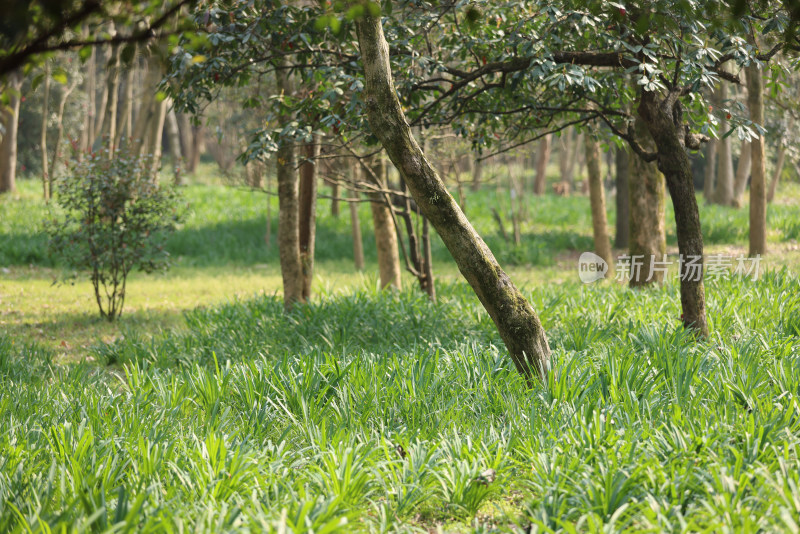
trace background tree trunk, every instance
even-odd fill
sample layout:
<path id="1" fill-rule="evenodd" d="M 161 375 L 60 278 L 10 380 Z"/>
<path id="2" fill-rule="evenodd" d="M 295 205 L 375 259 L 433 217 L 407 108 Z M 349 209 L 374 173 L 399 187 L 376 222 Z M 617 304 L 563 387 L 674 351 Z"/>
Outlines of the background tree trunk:
<path id="1" fill-rule="evenodd" d="M 0 193 L 7 192 L 16 192 L 17 141 L 21 98 L 20 92 L 22 87 L 23 77 L 20 71 L 15 71 L 7 76 L 4 91 L 8 91 L 9 102 L 7 106 L 0 103 L 0 118 L 4 131 L 0 148 Z"/>
<path id="2" fill-rule="evenodd" d="M 630 174 L 629 168 L 630 162 L 630 156 L 627 149 L 623 147 L 616 147 L 616 154 L 615 162 L 616 172 L 616 220 L 615 247 L 622 249 L 628 248 L 630 240 L 630 194 L 629 190 Z"/>
<path id="3" fill-rule="evenodd" d="M 633 269 L 629 282 L 631 287 L 639 287 L 662 282 L 664 273 L 651 271 L 652 260 L 662 261 L 666 250 L 665 211 L 666 188 L 664 178 L 655 163 L 647 162 L 633 153 L 630 157 L 630 232 L 631 238 L 629 251 L 630 257 L 639 256 L 642 262 L 642 269 Z M 642 119 L 638 118 L 635 122 L 635 133 L 637 142 L 649 151 L 655 150 L 655 145 Z"/>
<path id="4" fill-rule="evenodd" d="M 120 78 L 119 74 L 120 58 L 120 50 L 119 46 L 114 46 L 112 50 L 112 64 L 108 72 L 107 88 L 108 96 L 108 143 L 110 154 L 113 155 L 117 147 L 117 120 L 119 97 L 119 92 Z"/>
<path id="5" fill-rule="evenodd" d="M 606 261 L 609 266 L 613 265 L 613 259 L 611 251 L 607 220 L 605 201 L 605 194 L 600 166 L 600 150 L 599 141 L 592 135 L 587 133 L 585 137 L 585 149 L 588 175 L 595 253 Z"/>
<path id="6" fill-rule="evenodd" d="M 47 134 L 49 110 L 50 82 L 50 63 L 45 59 L 44 82 L 44 93 L 42 107 L 41 133 L 40 142 L 41 154 L 43 199 L 48 203 L 50 199 L 48 163 L 47 142 Z"/>
<path id="7" fill-rule="evenodd" d="M 176 114 L 174 109 L 169 109 L 166 116 L 165 123 L 165 127 L 166 131 L 171 163 L 173 167 L 174 183 L 177 187 L 184 184 L 183 162 L 183 158 L 179 127 Z"/>
<path id="8" fill-rule="evenodd" d="M 63 90 L 60 98 L 56 120 L 56 137 L 54 145 L 54 149 L 49 170 L 48 183 L 48 190 L 52 195 L 55 174 L 56 175 L 63 135 L 63 119 L 67 100 L 76 87 L 78 78 L 76 76 L 67 88 Z"/>
<path id="9" fill-rule="evenodd" d="M 773 202 L 777 186 L 784 168 L 786 155 L 786 145 L 782 136 L 780 137 L 776 163 L 772 178 L 770 182 L 769 189 L 767 195 L 767 202 Z M 794 117 L 790 114 L 788 121 L 787 130 L 792 131 L 794 124 Z"/>
<path id="10" fill-rule="evenodd" d="M 765 137 L 761 135 L 751 142 L 751 171 L 750 204 L 749 255 L 753 256 L 766 253 L 767 249 L 766 238 L 766 217 L 767 207 L 765 175 Z M 745 69 L 747 73 L 748 97 L 748 106 L 751 120 L 756 124 L 764 126 L 763 81 L 761 72 L 756 65 L 751 65 Z"/>
<path id="11" fill-rule="evenodd" d="M 546 171 L 550 158 L 552 143 L 552 134 L 547 134 L 540 142 L 536 162 L 536 171 L 534 189 L 535 195 L 544 195 L 546 188 Z"/>
<path id="12" fill-rule="evenodd" d="M 720 138 L 718 148 L 718 158 L 717 177 L 715 187 L 715 199 L 716 203 L 726 206 L 731 206 L 733 201 L 733 165 L 730 135 L 729 137 Z M 717 100 L 720 106 L 724 106 L 728 97 L 727 84 L 723 81 L 719 86 Z M 724 116 L 720 120 L 719 133 L 722 137 L 728 130 L 728 122 Z"/>
<path id="13" fill-rule="evenodd" d="M 378 193 L 370 193 L 370 204 L 377 250 L 381 288 L 391 287 L 400 290 L 402 287 L 401 272 L 397 233 L 390 207 L 386 205 L 384 196 Z M 385 190 L 388 186 L 385 180 L 384 163 L 380 156 L 376 156 L 372 165 L 373 173 L 380 182 L 376 185 Z"/>
<path id="14" fill-rule="evenodd" d="M 750 141 L 742 141 L 740 155 L 735 176 L 733 196 L 733 200 L 732 204 L 736 207 L 741 207 L 741 198 L 746 188 L 747 180 L 751 173 L 751 152 L 752 150 Z"/>
<path id="15" fill-rule="evenodd" d="M 679 102 L 673 100 L 676 96 L 672 95 L 660 102 L 657 93 L 641 91 L 638 109 L 639 115 L 643 120 L 655 143 L 657 150 L 657 162 L 659 170 L 664 174 L 674 207 L 679 251 L 685 261 L 699 261 L 701 266 L 697 276 L 687 270 L 686 265 L 682 262 L 680 272 L 692 276 L 682 276 L 680 285 L 683 325 L 687 328 L 693 329 L 702 337 L 708 337 L 708 328 L 706 316 L 702 263 L 703 253 L 703 241 L 698 208 L 694 192 L 693 177 L 689 159 L 683 143 L 683 118 Z"/>
<path id="16" fill-rule="evenodd" d="M 284 307 L 286 311 L 291 310 L 295 303 L 303 301 L 303 273 L 299 242 L 298 177 L 295 167 L 294 149 L 290 143 L 281 142 L 276 153 L 279 206 L 278 241 L 279 252 L 284 294 Z M 278 62 L 276 71 L 277 91 L 279 95 L 290 95 L 294 92 L 288 70 L 285 66 L 287 60 L 283 59 Z M 281 119 L 283 123 L 288 123 L 292 118 L 283 116 Z"/>
<path id="17" fill-rule="evenodd" d="M 705 152 L 706 158 L 704 173 L 704 184 L 703 193 L 706 203 L 710 203 L 714 202 L 715 192 L 715 185 L 716 169 L 718 146 L 719 142 L 715 139 L 711 139 L 709 142 Z"/>
<path id="18" fill-rule="evenodd" d="M 319 152 L 319 146 L 315 141 L 304 145 L 305 160 L 300 167 L 299 200 L 299 243 L 303 277 L 302 294 L 304 300 L 308 300 L 311 295 L 311 287 L 313 279 L 316 221 L 317 181 L 317 163 L 316 158 Z"/>
<path id="19" fill-rule="evenodd" d="M 478 158 L 473 159 L 472 176 L 472 183 L 471 187 L 472 191 L 479 191 L 482 177 L 483 165 L 483 161 Z"/>
<path id="20" fill-rule="evenodd" d="M 349 209 L 351 221 L 351 226 L 353 245 L 354 266 L 357 271 L 363 271 L 365 267 L 365 262 L 363 248 L 363 243 L 359 216 L 358 213 L 358 192 L 352 191 L 351 201 L 347 202 Z M 353 177 L 352 178 L 354 183 L 358 183 L 361 170 L 360 165 L 357 163 L 352 166 Z"/>
<path id="21" fill-rule="evenodd" d="M 407 185 L 420 210 L 438 232 L 463 274 L 494 321 L 519 372 L 527 376 L 535 373 L 543 376 L 547 371 L 550 350 L 542 325 L 534 310 L 500 267 L 492 253 L 467 220 L 435 170 L 425 157 L 411 133 L 394 88 L 390 69 L 388 45 L 383 34 L 380 19 L 366 14 L 355 22 L 365 75 L 365 101 L 371 130 L 379 139 Z"/>

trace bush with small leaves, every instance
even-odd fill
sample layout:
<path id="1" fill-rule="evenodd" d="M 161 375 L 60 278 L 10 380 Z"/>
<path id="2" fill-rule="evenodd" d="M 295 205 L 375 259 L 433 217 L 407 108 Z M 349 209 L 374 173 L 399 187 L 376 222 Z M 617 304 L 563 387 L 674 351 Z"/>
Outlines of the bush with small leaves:
<path id="1" fill-rule="evenodd" d="M 46 225 L 51 253 L 60 256 L 72 268 L 88 272 L 101 316 L 111 322 L 121 315 L 125 298 L 127 276 L 135 268 L 148 273 L 167 268 L 169 255 L 163 246 L 167 237 L 181 220 L 180 200 L 175 189 L 159 185 L 152 158 L 132 154 L 123 149 L 112 154 L 106 149 L 88 154 L 82 159 L 73 161 L 66 176 L 58 182 L 57 209 Z"/>

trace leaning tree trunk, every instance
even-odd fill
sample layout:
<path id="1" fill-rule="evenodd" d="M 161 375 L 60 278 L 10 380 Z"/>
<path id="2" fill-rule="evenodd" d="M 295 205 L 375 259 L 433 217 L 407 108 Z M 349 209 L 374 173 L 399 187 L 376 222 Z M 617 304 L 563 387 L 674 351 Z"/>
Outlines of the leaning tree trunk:
<path id="1" fill-rule="evenodd" d="M 311 287 L 313 279 L 316 221 L 317 183 L 317 158 L 319 151 L 319 145 L 313 141 L 304 146 L 305 160 L 300 167 L 299 200 L 299 244 L 303 278 L 302 285 L 302 294 L 303 300 L 308 300 L 311 295 Z"/>
<path id="2" fill-rule="evenodd" d="M 681 277 L 680 285 L 683 325 L 687 328 L 694 329 L 700 337 L 707 337 L 708 333 L 705 305 L 705 296 L 703 280 L 703 241 L 699 213 L 694 190 L 692 170 L 684 145 L 686 134 L 682 123 L 683 113 L 677 94 L 672 93 L 660 102 L 657 93 L 642 91 L 638 111 L 655 143 L 658 167 L 664 175 L 674 208 L 679 251 L 682 257 L 680 269 Z M 699 262 L 699 269 L 692 268 Z"/>
<path id="3" fill-rule="evenodd" d="M 278 240 L 279 253 L 284 294 L 284 307 L 286 311 L 290 311 L 296 302 L 303 302 L 303 272 L 300 252 L 298 196 L 298 177 L 295 167 L 294 149 L 291 144 L 285 141 L 281 141 L 276 154 L 279 207 Z M 277 90 L 279 95 L 286 96 L 291 95 L 293 90 L 285 59 L 279 62 L 276 71 Z M 292 121 L 290 117 L 282 116 L 281 120 L 285 123 Z"/>
<path id="4" fill-rule="evenodd" d="M 587 133 L 585 137 L 585 150 L 587 166 L 592 219 L 595 253 L 606 261 L 609 266 L 613 264 L 607 221 L 604 189 L 600 166 L 600 148 L 599 141 L 592 135 Z"/>
<path id="5" fill-rule="evenodd" d="M 544 195 L 546 188 L 546 169 L 550 159 L 552 143 L 552 134 L 547 134 L 540 142 L 539 148 L 536 161 L 536 169 L 534 189 L 534 193 L 537 195 Z"/>
<path id="6" fill-rule="evenodd" d="M 665 181 L 656 163 L 648 162 L 633 153 L 630 157 L 630 231 L 631 237 L 629 251 L 630 256 L 641 263 L 638 269 L 632 266 L 629 282 L 631 287 L 638 287 L 663 282 L 664 272 L 652 269 L 653 261 L 662 261 L 666 250 L 665 211 Z M 634 130 L 637 142 L 643 147 L 652 152 L 655 146 L 644 122 L 640 118 L 635 121 Z"/>
<path id="7" fill-rule="evenodd" d="M 547 370 L 550 351 L 543 327 L 535 311 L 501 268 L 490 250 L 468 221 L 413 137 L 394 88 L 390 69 L 388 45 L 384 37 L 380 19 L 367 14 L 355 22 L 365 75 L 365 102 L 371 130 L 378 138 L 406 183 L 422 214 L 427 217 L 442 239 L 465 277 L 496 325 L 518 371 L 526 376 L 536 375 L 543 376 Z"/>
<path id="8" fill-rule="evenodd" d="M 388 287 L 398 289 L 402 288 L 401 272 L 397 233 L 390 206 L 386 204 L 384 195 L 380 193 L 369 193 L 370 205 L 376 242 L 380 281 L 381 289 Z M 388 185 L 385 179 L 384 164 L 383 159 L 379 156 L 375 156 L 372 166 L 374 176 L 380 181 L 376 185 L 382 189 L 387 189 Z"/>
<path id="9" fill-rule="evenodd" d="M 767 205 L 765 175 L 765 138 L 762 134 L 751 142 L 751 169 L 750 208 L 749 255 L 765 254 L 767 250 L 766 239 L 766 217 Z M 748 105 L 751 121 L 759 125 L 764 126 L 763 83 L 762 74 L 757 66 L 753 64 L 746 69 L 748 90 Z"/>
<path id="10" fill-rule="evenodd" d="M 20 107 L 21 100 L 20 91 L 22 87 L 23 77 L 20 71 L 15 71 L 7 76 L 5 89 L 8 89 L 8 105 L 0 103 L 0 122 L 3 126 L 4 131 L 0 145 L 0 193 L 7 192 L 16 192 L 17 143 Z"/>
<path id="11" fill-rule="evenodd" d="M 630 174 L 629 170 L 630 156 L 627 149 L 622 147 L 617 147 L 615 160 L 616 172 L 616 220 L 615 247 L 623 249 L 629 247 L 630 237 Z"/>

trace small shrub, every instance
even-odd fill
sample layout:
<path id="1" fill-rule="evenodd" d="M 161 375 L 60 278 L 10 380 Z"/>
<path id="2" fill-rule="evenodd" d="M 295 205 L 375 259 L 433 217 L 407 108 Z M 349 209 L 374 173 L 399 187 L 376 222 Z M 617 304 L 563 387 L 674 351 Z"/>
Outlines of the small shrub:
<path id="1" fill-rule="evenodd" d="M 159 185 L 151 158 L 134 155 L 124 150 L 118 151 L 112 156 L 107 149 L 87 155 L 83 160 L 72 162 L 69 174 L 58 182 L 57 204 L 61 211 L 47 223 L 51 252 L 60 256 L 69 266 L 82 271 L 88 271 L 101 316 L 112 322 L 123 310 L 127 276 L 134 267 L 148 273 L 168 267 L 168 254 L 164 248 L 164 241 L 179 221 L 178 196 L 174 189 Z"/>

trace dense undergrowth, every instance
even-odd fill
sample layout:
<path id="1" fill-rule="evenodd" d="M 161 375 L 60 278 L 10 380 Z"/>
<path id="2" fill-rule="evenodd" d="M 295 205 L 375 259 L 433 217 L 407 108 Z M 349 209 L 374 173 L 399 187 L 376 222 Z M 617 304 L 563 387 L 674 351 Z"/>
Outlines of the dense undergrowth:
<path id="1" fill-rule="evenodd" d="M 531 296 L 549 333 L 554 356 L 547 382 L 529 388 L 514 371 L 487 316 L 465 284 L 441 285 L 439 302 L 433 304 L 413 290 L 398 295 L 364 291 L 348 296 L 327 295 L 285 317 L 278 299 L 266 296 L 188 312 L 186 329 L 145 336 L 133 332 L 112 344 L 93 347 L 100 365 L 55 365 L 47 351 L 0 336 L 0 532 L 97 531 L 134 532 L 243 531 L 349 532 L 431 529 L 441 522 L 445 531 L 691 531 L 724 532 L 797 531 L 800 511 L 800 301 L 797 278 L 785 270 L 766 274 L 758 281 L 736 279 L 708 281 L 711 339 L 697 344 L 680 327 L 676 284 L 636 292 L 607 283 L 599 286 L 559 285 L 538 290 Z"/>

